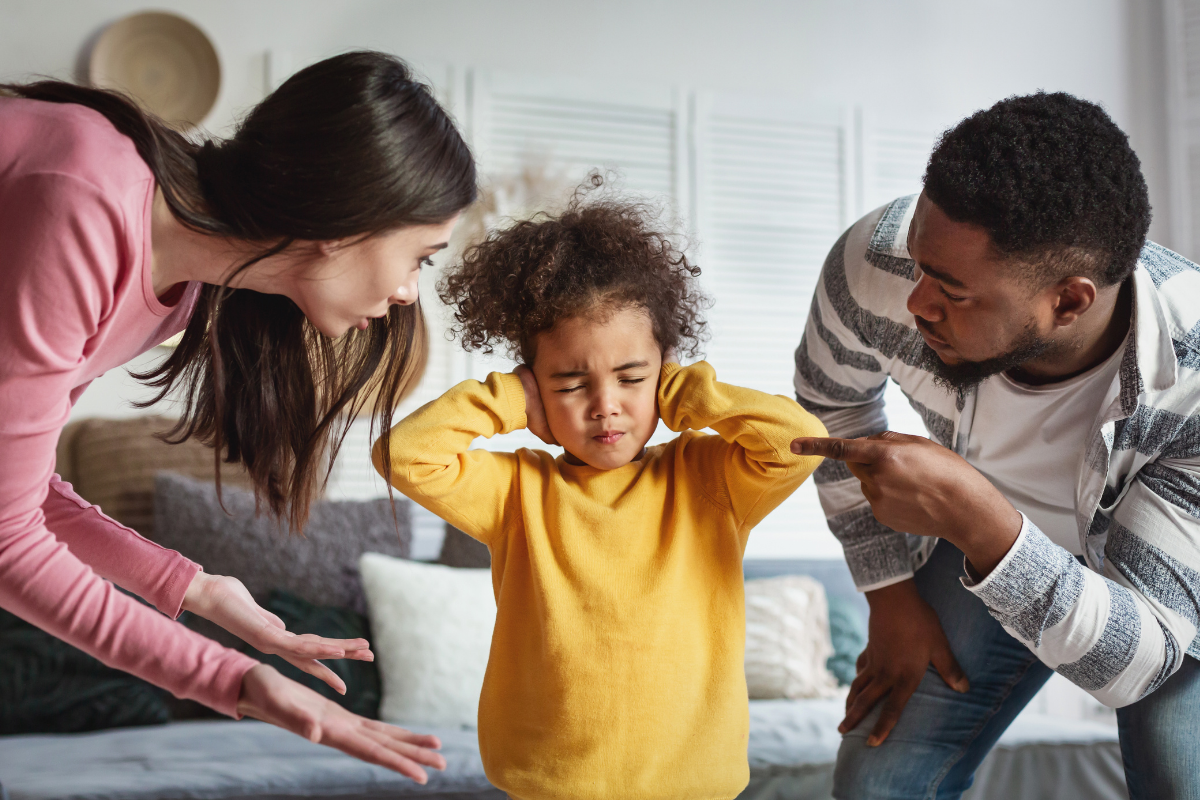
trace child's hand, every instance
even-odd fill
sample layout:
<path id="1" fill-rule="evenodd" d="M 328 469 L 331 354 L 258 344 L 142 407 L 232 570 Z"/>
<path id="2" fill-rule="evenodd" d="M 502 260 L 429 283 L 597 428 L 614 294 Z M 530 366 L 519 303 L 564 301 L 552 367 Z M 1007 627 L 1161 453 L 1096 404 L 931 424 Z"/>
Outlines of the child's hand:
<path id="1" fill-rule="evenodd" d="M 545 413 L 536 379 L 531 369 L 527 366 L 521 365 L 516 368 L 515 373 L 520 379 L 523 386 L 526 404 L 527 428 L 545 443 L 551 445 L 558 444 L 550 430 Z"/>

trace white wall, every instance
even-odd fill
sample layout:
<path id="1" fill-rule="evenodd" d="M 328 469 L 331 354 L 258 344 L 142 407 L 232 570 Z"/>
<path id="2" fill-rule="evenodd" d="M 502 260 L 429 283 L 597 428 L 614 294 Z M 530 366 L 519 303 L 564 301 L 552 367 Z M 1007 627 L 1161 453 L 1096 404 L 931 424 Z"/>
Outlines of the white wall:
<path id="1" fill-rule="evenodd" d="M 1166 209 L 1165 95 L 1163 88 L 1161 0 L 835 0 L 728 2 L 713 0 L 556 0 L 351 0 L 344 2 L 304 0 L 163 0 L 153 6 L 183 14 L 205 28 L 221 55 L 224 71 L 221 95 L 205 126 L 217 133 L 227 133 L 238 116 L 263 96 L 267 84 L 266 53 L 293 69 L 348 48 L 367 47 L 396 52 L 440 82 L 451 68 L 484 67 L 522 73 L 567 75 L 593 80 L 781 97 L 865 108 L 882 119 L 897 111 L 948 123 L 1008 95 L 1043 89 L 1068 91 L 1103 104 L 1129 134 L 1144 163 L 1158 215 L 1151 235 L 1170 246 Z M 78 76 L 85 47 L 108 22 L 146 7 L 126 0 L 0 0 L 0 80 L 23 80 L 40 74 L 68 78 Z M 126 403 L 147 393 L 119 370 L 99 380 L 81 399 L 75 416 L 119 416 L 135 413 Z"/>
<path id="2" fill-rule="evenodd" d="M 346 0 L 339 2 L 304 0 L 164 0 L 152 6 L 186 14 L 208 32 L 222 56 L 226 79 L 208 127 L 219 132 L 260 97 L 264 85 L 263 54 L 269 49 L 291 55 L 297 66 L 354 46 L 389 50 L 434 70 L 450 64 L 688 86 L 717 91 L 792 95 L 810 100 L 901 107 L 957 118 L 1010 94 L 1044 89 L 1069 91 L 1103 104 L 1133 137 L 1155 184 L 1161 182 L 1160 72 L 1161 32 L 1160 0 L 791 0 L 724 2 L 717 0 L 607 0 L 601 3 L 564 0 Z M 41 74 L 74 76 L 83 44 L 110 21 L 146 6 L 124 0 L 0 0 L 0 79 L 15 79 Z"/>

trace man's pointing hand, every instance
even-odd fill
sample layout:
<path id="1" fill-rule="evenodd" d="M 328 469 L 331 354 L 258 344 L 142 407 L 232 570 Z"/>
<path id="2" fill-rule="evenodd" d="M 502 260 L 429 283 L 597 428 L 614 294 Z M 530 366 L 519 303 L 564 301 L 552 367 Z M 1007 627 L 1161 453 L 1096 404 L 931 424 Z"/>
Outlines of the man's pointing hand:
<path id="1" fill-rule="evenodd" d="M 893 530 L 947 539 L 960 548 L 980 575 L 987 575 L 1003 558 L 1017 538 L 1022 524 L 1021 515 L 984 476 L 957 454 L 925 438 L 890 431 L 859 439 L 802 437 L 792 441 L 791 452 L 800 455 L 815 455 L 842 461 L 862 485 L 862 489 L 876 519 Z"/>

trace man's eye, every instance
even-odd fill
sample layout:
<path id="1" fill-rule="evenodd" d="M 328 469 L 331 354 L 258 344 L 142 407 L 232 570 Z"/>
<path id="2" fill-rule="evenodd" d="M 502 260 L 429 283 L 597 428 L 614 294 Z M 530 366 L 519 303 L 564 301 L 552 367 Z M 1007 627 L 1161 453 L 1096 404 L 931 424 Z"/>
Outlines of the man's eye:
<path id="1" fill-rule="evenodd" d="M 944 287 L 940 287 L 943 295 L 952 301 L 959 302 L 967 299 L 966 297 L 958 296 L 949 293 Z"/>
<path id="2" fill-rule="evenodd" d="M 567 387 L 556 390 L 556 392 L 561 393 L 571 393 L 583 388 L 583 385 L 577 385 L 575 386 Z"/>

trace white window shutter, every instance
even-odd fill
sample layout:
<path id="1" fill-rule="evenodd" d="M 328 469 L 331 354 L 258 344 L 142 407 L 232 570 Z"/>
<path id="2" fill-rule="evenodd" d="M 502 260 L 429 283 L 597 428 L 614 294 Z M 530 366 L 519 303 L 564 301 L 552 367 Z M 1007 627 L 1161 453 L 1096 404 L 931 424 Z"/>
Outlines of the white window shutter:
<path id="1" fill-rule="evenodd" d="M 710 315 L 713 336 L 707 356 L 723 381 L 791 397 L 795 347 L 799 344 L 818 276 L 827 253 L 849 222 L 852 176 L 852 128 L 849 115 L 837 108 L 818 108 L 786 102 L 725 95 L 701 95 L 696 106 L 697 217 L 703 285 L 716 301 Z M 838 556 L 841 549 L 829 533 L 811 481 L 764 520 L 751 537 L 746 556 L 795 557 Z"/>
<path id="2" fill-rule="evenodd" d="M 1169 208 L 1171 247 L 1192 260 L 1200 258 L 1200 163 L 1200 0 L 1164 0 L 1167 87 L 1168 143 L 1170 204 Z"/>
<path id="3" fill-rule="evenodd" d="M 527 76 L 475 69 L 471 79 L 471 130 L 476 154 L 484 177 L 512 176 L 530 164 L 544 164 L 571 185 L 581 183 L 592 169 L 614 170 L 620 173 L 622 186 L 627 192 L 671 203 L 677 210 L 686 198 L 685 144 L 681 94 L 673 88 L 604 84 L 543 76 Z"/>
<path id="4" fill-rule="evenodd" d="M 940 134 L 951 123 L 941 124 L 941 119 L 915 113 L 893 114 L 874 113 L 867 111 L 861 114 L 862 168 L 862 203 L 859 213 L 864 214 L 899 197 L 920 193 L 929 156 Z"/>

